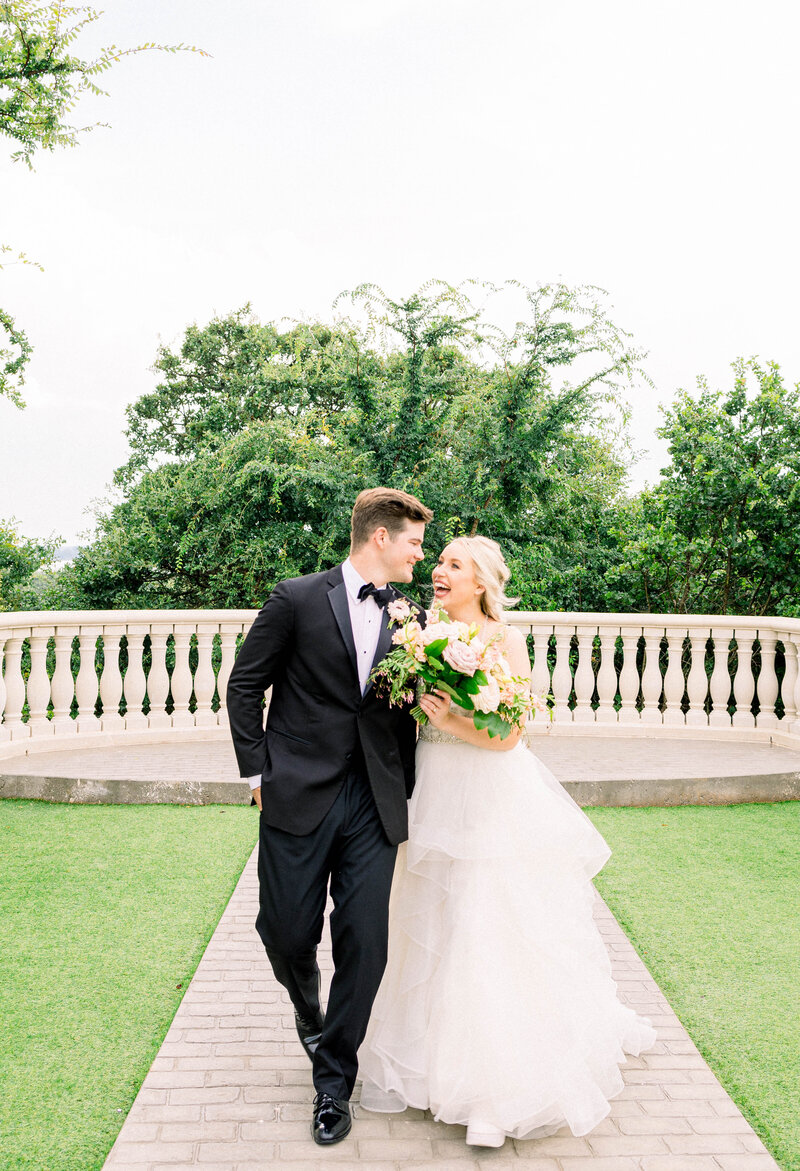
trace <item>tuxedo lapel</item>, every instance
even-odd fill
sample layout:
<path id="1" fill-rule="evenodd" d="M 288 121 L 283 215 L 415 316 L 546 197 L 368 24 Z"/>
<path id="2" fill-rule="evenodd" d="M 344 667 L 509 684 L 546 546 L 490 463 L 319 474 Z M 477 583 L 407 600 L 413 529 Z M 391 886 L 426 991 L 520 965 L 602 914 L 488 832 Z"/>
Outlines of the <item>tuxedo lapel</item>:
<path id="1" fill-rule="evenodd" d="M 391 648 L 392 644 L 392 636 L 393 632 L 391 627 L 388 613 L 386 608 L 383 608 L 381 616 L 381 626 L 375 653 L 371 667 L 371 672 L 379 664 Z M 373 682 L 369 681 L 364 693 L 366 695 L 370 690 Z"/>
<path id="2" fill-rule="evenodd" d="M 357 680 L 358 679 L 357 658 L 350 617 L 347 590 L 339 570 L 338 575 L 332 574 L 328 580 L 334 583 L 327 595 L 342 638 L 345 644 Z M 337 575 L 339 584 L 335 584 Z"/>

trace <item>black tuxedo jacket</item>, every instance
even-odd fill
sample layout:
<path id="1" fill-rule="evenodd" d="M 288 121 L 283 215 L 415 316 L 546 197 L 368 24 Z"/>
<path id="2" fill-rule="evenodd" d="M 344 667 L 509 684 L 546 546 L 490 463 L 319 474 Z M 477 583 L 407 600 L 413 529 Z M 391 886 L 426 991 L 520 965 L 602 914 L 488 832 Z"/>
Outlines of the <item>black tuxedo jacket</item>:
<path id="1" fill-rule="evenodd" d="M 416 726 L 407 707 L 390 707 L 388 701 L 377 697 L 371 684 L 361 696 L 346 588 L 340 565 L 330 571 L 279 582 L 256 618 L 235 661 L 227 689 L 227 709 L 241 777 L 262 775 L 262 815 L 270 826 L 301 836 L 313 832 L 333 804 L 348 771 L 355 766 L 365 768 L 385 834 L 393 845 L 405 840 L 408 834 L 407 801 L 413 791 Z M 390 651 L 392 630 L 384 609 L 373 667 Z M 271 685 L 272 693 L 265 732 L 261 699 Z"/>

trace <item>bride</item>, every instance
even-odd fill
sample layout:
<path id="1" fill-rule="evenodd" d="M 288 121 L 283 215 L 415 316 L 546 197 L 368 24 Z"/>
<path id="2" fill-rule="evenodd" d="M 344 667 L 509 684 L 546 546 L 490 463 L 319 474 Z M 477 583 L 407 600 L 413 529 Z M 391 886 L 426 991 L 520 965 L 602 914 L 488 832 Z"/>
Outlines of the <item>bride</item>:
<path id="1" fill-rule="evenodd" d="M 618 1001 L 607 952 L 592 917 L 593 878 L 611 854 L 599 832 L 551 774 L 524 746 L 521 727 L 503 741 L 475 728 L 471 718 L 440 692 L 420 698 L 429 722 L 420 731 L 407 848 L 399 853 L 392 894 L 388 963 L 359 1056 L 363 1107 L 373 1111 L 401 1111 L 410 1106 L 432 1111 L 437 1120 L 467 1126 L 467 1144 L 499 1148 L 507 1137 L 536 1138 L 568 1125 L 575 1136 L 589 1133 L 610 1111 L 609 1100 L 624 1088 L 619 1067 L 625 1052 L 638 1055 L 656 1042 L 652 1026 Z M 531 674 L 523 633 L 503 623 L 504 589 L 510 575 L 497 542 L 481 537 L 455 539 L 444 550 L 433 572 L 434 600 L 454 620 L 480 623 L 483 642 L 498 634 L 513 675 Z"/>

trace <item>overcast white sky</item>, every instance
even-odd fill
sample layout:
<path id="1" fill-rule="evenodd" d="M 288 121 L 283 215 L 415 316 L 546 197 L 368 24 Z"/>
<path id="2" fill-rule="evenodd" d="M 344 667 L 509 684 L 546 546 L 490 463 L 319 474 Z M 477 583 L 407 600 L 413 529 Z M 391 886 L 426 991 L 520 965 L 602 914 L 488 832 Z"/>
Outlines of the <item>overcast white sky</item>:
<path id="1" fill-rule="evenodd" d="M 70 544 L 93 523 L 86 506 L 105 495 L 113 469 L 125 460 L 124 407 L 155 384 L 150 368 L 160 341 L 178 344 L 186 326 L 251 302 L 259 318 L 326 314 L 339 291 L 372 280 L 396 297 L 406 296 L 428 278 L 588 282 L 609 290 L 612 315 L 650 355 L 645 365 L 656 386 L 632 396 L 634 445 L 647 449 L 633 483 L 657 479 L 664 452 L 654 436 L 658 405 L 704 372 L 716 385 L 728 385 L 732 359 L 753 354 L 780 362 L 789 381 L 800 379 L 798 161 L 800 8 L 791 0 L 647 0 L 402 0 L 109 0 L 86 45 L 181 41 L 200 45 L 214 56 L 151 54 L 126 60 L 104 76 L 111 96 L 78 111 L 81 122 L 101 118 L 113 127 L 88 134 L 77 149 L 39 157 L 34 174 L 0 156 L 0 238 L 45 264 L 45 273 L 14 266 L 0 273 L 0 303 L 17 315 L 35 346 L 23 412 L 0 398 L 0 518 L 16 517 L 26 537 L 57 534 Z"/>

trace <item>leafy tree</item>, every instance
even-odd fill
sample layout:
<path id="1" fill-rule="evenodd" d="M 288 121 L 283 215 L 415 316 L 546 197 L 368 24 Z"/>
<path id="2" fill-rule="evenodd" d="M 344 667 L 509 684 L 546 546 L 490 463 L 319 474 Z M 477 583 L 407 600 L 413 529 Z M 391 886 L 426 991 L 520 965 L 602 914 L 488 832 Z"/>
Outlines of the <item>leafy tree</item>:
<path id="1" fill-rule="evenodd" d="M 328 566 L 347 553 L 349 508 L 359 489 L 386 482 L 418 494 L 437 514 L 428 536 L 428 549 L 437 551 L 451 531 L 484 532 L 500 539 L 520 574 L 525 601 L 557 606 L 590 596 L 589 584 L 608 533 L 608 504 L 624 486 L 625 464 L 618 437 L 620 385 L 636 376 L 639 357 L 605 315 L 599 290 L 570 290 L 558 285 L 520 291 L 528 317 L 508 337 L 488 325 L 463 290 L 432 282 L 406 301 L 393 301 L 370 285 L 346 295 L 355 317 L 279 328 L 255 322 L 247 307 L 205 327 L 190 326 L 178 353 L 162 347 L 155 363 L 161 382 L 127 411 L 131 457 L 116 475 L 123 499 L 100 519 L 97 539 L 60 576 L 52 604 L 84 606 L 256 606 L 280 578 Z M 580 369 L 572 381 L 562 375 Z"/>
<path id="2" fill-rule="evenodd" d="M 661 483 L 630 501 L 619 514 L 621 561 L 608 575 L 609 596 L 617 608 L 654 612 L 788 615 L 800 613 L 800 385 L 786 386 L 777 363 L 762 365 L 754 359 L 735 361 L 733 386 L 726 392 L 711 390 L 704 379 L 698 379 L 698 398 L 681 390 L 658 433 L 669 441 L 670 465 L 663 470 Z"/>
<path id="3" fill-rule="evenodd" d="M 49 604 L 70 608 L 231 607 L 256 604 L 279 578 L 310 572 L 334 562 L 347 541 L 349 514 L 344 507 L 350 476 L 330 448 L 300 427 L 274 420 L 256 423 L 216 449 L 204 448 L 194 459 L 181 463 L 170 463 L 145 474 L 126 499 L 101 520 L 99 540 L 79 552 L 74 562 L 60 573 Z"/>
<path id="4" fill-rule="evenodd" d="M 38 609 L 42 591 L 34 577 L 38 571 L 51 565 L 56 550 L 61 542 L 59 538 L 51 538 L 45 541 L 33 541 L 20 537 L 14 521 L 0 521 L 0 611 Z"/>
<path id="5" fill-rule="evenodd" d="M 255 422 L 278 418 L 316 420 L 318 425 L 347 405 L 345 382 L 350 360 L 348 333 L 318 324 L 301 324 L 282 334 L 272 325 L 259 325 L 247 305 L 223 319 L 216 318 L 205 327 L 189 326 L 178 353 L 160 346 L 153 369 L 162 379 L 153 392 L 143 395 L 126 410 L 131 457 L 115 474 L 115 482 L 123 487 L 133 483 L 142 472 L 165 459 L 184 461 L 206 447 L 216 448 Z"/>
<path id="6" fill-rule="evenodd" d="M 57 0 L 8 0 L 0 5 L 0 131 L 19 145 L 11 159 L 24 162 L 30 169 L 36 151 L 77 145 L 79 135 L 95 127 L 73 125 L 68 121 L 83 94 L 106 95 L 95 80 L 123 57 L 152 49 L 173 52 L 185 50 L 206 54 L 193 46 L 147 43 L 123 50 L 114 45 L 101 49 L 97 57 L 87 60 L 73 54 L 72 47 L 83 30 L 103 15 L 89 6 L 66 5 Z M 6 311 L 0 311 L 0 326 L 7 340 L 0 347 L 0 395 L 6 395 L 18 406 L 23 406 L 20 391 L 31 348 L 26 336 Z"/>

